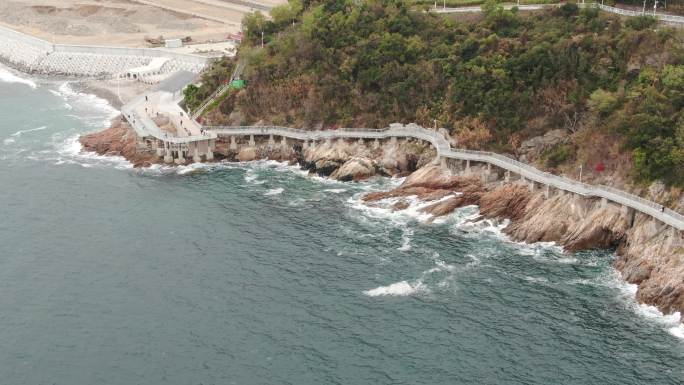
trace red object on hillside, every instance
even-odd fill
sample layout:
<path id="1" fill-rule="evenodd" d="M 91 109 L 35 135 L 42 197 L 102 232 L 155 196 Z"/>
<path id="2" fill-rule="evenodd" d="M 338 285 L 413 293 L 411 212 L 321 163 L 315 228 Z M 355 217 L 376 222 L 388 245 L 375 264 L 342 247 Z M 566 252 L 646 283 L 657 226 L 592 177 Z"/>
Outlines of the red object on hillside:
<path id="1" fill-rule="evenodd" d="M 595 169 L 598 173 L 599 172 L 605 171 L 605 166 L 603 162 L 598 162 L 600 163 L 596 164 Z"/>
<path id="2" fill-rule="evenodd" d="M 239 32 L 237 33 L 232 33 L 228 35 L 228 40 L 238 43 L 239 43 L 243 40 L 244 36 L 243 32 Z"/>

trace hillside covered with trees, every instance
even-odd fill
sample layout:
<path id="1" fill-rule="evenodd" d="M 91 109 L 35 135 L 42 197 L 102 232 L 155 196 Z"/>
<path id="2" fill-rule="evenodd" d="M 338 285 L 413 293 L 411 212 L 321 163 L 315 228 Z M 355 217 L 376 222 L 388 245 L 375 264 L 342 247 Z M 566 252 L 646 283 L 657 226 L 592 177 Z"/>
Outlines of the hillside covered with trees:
<path id="1" fill-rule="evenodd" d="M 484 14 L 462 20 L 416 11 L 409 2 L 392 0 L 343 0 L 311 1 L 294 0 L 273 10 L 269 19 L 256 12 L 243 21 L 246 32 L 239 54 L 250 62 L 244 75 L 248 87 L 230 94 L 209 118 L 216 122 L 249 123 L 262 122 L 303 127 L 384 127 L 393 122 L 415 122 L 429 127 L 436 123 L 448 129 L 461 147 L 492 150 L 518 156 L 523 141 L 561 128 L 569 137 L 528 160 L 547 168 L 562 171 L 599 164 L 611 173 L 643 185 L 659 179 L 672 186 L 684 186 L 684 55 L 682 32 L 656 25 L 655 19 L 644 17 L 625 19 L 593 9 L 581 9 L 573 4 L 534 13 L 503 10 L 494 0 L 486 1 Z M 224 77 L 233 65 L 223 63 Z"/>

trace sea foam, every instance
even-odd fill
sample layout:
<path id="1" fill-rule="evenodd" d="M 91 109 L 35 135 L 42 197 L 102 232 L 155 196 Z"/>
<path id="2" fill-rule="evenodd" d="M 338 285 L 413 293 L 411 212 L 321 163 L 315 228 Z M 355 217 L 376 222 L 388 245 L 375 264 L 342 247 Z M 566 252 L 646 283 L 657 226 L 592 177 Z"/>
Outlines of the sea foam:
<path id="1" fill-rule="evenodd" d="M 425 290 L 425 285 L 420 281 L 412 283 L 405 281 L 402 281 L 385 286 L 382 286 L 369 290 L 362 292 L 366 295 L 371 297 L 384 296 L 408 296 L 419 292 Z"/>
<path id="2" fill-rule="evenodd" d="M 0 67 L 0 82 L 9 83 L 14 83 L 23 84 L 35 89 L 37 88 L 37 84 L 32 80 L 23 78 L 8 70 L 4 68 Z"/>

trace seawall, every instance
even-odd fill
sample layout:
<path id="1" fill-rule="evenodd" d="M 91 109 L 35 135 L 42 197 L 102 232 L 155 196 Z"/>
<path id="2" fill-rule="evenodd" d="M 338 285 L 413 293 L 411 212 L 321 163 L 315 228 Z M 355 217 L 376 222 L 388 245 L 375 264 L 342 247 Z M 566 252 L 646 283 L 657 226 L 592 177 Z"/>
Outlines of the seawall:
<path id="1" fill-rule="evenodd" d="M 148 65 L 156 58 L 165 58 L 169 59 L 159 71 L 159 75 L 170 74 L 180 70 L 198 73 L 210 62 L 209 58 L 197 55 L 173 52 L 160 49 L 95 46 L 55 44 L 0 26 L 0 60 L 5 63 L 24 72 L 51 75 L 82 76 L 95 77 L 111 77 L 131 69 Z"/>

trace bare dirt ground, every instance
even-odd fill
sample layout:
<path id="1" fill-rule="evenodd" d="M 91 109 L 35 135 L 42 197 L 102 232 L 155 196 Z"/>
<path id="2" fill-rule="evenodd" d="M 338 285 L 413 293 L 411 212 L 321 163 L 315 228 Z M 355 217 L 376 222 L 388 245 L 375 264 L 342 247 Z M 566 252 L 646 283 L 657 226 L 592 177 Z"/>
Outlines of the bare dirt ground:
<path id="1" fill-rule="evenodd" d="M 228 34 L 239 31 L 242 18 L 247 14 L 260 7 L 262 12 L 266 9 L 285 2 L 285 0 L 90 0 L 0 0 L 0 24 L 25 33 L 57 43 L 138 47 L 146 46 L 145 37 L 157 37 L 176 38 L 189 36 L 196 42 L 223 41 Z"/>

